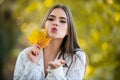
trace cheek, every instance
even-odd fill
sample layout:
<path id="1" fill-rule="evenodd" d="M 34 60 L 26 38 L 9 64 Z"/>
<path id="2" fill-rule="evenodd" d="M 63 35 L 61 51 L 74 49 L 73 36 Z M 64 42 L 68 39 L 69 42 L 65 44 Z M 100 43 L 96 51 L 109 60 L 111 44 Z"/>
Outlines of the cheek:
<path id="1" fill-rule="evenodd" d="M 48 22 L 47 23 L 46 21 L 45 28 L 48 33 L 49 29 L 49 26 Z"/>
<path id="2" fill-rule="evenodd" d="M 66 32 L 67 34 L 68 25 L 65 25 L 64 28 L 64 32 Z"/>
<path id="3" fill-rule="evenodd" d="M 65 28 L 62 28 L 60 32 L 66 35 L 67 33 L 67 27 L 63 27 Z"/>
<path id="4" fill-rule="evenodd" d="M 47 28 L 48 24 L 48 22 L 45 23 L 45 28 Z"/>
<path id="5" fill-rule="evenodd" d="M 49 27 L 45 26 L 45 29 L 48 34 L 50 30 Z"/>

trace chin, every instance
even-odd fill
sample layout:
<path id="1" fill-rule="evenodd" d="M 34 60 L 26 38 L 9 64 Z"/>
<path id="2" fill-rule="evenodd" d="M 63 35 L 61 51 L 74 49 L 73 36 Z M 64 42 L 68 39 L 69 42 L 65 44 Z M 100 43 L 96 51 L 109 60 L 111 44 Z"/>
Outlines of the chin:
<path id="1" fill-rule="evenodd" d="M 63 39 L 64 37 L 63 35 L 63 37 L 59 35 L 52 34 L 48 36 L 51 38 L 56 39 Z"/>
<path id="2" fill-rule="evenodd" d="M 52 39 L 58 38 L 54 36 L 50 36 L 50 38 L 54 38 Z"/>
<path id="3" fill-rule="evenodd" d="M 54 39 L 58 39 L 59 37 L 54 36 L 50 36 L 50 38 Z"/>

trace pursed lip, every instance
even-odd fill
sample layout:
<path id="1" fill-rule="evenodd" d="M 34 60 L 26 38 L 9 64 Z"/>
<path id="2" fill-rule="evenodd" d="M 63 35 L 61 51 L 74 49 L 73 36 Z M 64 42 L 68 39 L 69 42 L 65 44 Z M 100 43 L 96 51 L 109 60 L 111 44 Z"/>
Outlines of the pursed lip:
<path id="1" fill-rule="evenodd" d="M 52 27 L 51 30 L 52 33 L 56 33 L 57 32 L 57 28 L 56 27 Z"/>

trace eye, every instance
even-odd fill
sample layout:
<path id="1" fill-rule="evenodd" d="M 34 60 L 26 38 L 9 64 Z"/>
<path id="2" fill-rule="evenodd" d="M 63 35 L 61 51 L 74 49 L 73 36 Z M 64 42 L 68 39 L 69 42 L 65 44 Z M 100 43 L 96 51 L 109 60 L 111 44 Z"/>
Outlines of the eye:
<path id="1" fill-rule="evenodd" d="M 53 18 L 49 18 L 46 20 L 53 21 L 55 20 Z"/>
<path id="2" fill-rule="evenodd" d="M 59 21 L 62 23 L 66 23 L 66 21 L 62 20 Z"/>

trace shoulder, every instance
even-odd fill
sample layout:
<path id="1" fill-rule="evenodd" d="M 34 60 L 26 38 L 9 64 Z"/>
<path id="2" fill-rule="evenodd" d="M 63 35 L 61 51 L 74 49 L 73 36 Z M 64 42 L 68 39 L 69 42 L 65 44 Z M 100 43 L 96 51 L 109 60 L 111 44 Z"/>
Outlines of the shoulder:
<path id="1" fill-rule="evenodd" d="M 30 48 L 31 47 L 29 47 L 24 49 L 19 53 L 18 58 L 18 60 L 27 61 L 28 61 L 27 51 L 28 52 Z"/>
<path id="2" fill-rule="evenodd" d="M 87 59 L 85 52 L 81 49 L 76 49 L 75 51 L 75 55 L 76 59 L 80 60 L 85 66 L 86 63 L 86 57 Z"/>
<path id="3" fill-rule="evenodd" d="M 75 54 L 76 55 L 85 59 L 86 59 L 86 55 L 84 51 L 81 49 L 76 49 Z"/>
<path id="4" fill-rule="evenodd" d="M 27 55 L 25 54 L 29 51 L 30 47 L 28 47 L 24 49 L 19 53 L 18 57 L 19 56 Z"/>

